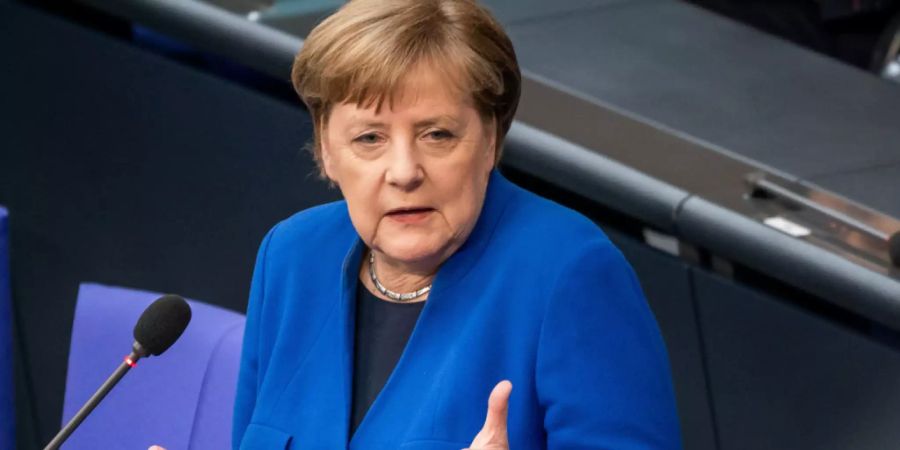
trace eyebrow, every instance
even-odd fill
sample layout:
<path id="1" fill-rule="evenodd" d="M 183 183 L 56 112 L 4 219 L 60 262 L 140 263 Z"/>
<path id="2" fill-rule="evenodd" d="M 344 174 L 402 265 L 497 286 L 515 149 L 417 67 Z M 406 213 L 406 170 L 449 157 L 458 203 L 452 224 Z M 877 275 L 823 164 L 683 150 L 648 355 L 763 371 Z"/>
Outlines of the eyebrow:
<path id="1" fill-rule="evenodd" d="M 422 128 L 433 125 L 437 124 L 443 121 L 447 121 L 455 125 L 459 125 L 462 123 L 454 117 L 445 114 L 425 119 L 414 123 L 415 128 Z"/>
<path id="2" fill-rule="evenodd" d="M 454 126 L 459 126 L 464 123 L 447 114 L 442 114 L 418 121 L 413 124 L 414 128 L 420 129 L 435 125 L 444 121 L 449 122 Z M 349 129 L 353 134 L 363 129 L 369 129 L 373 128 L 378 129 L 383 129 L 388 128 L 388 125 L 384 122 L 376 120 L 365 120 L 353 124 Z"/>

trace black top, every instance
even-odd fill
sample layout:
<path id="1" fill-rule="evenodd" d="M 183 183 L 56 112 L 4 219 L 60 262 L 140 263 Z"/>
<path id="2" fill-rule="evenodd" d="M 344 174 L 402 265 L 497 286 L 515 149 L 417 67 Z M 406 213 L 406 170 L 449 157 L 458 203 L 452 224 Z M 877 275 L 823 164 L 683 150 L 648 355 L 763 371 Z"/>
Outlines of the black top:
<path id="1" fill-rule="evenodd" d="M 353 396 L 352 403 L 350 436 L 354 433 L 371 405 L 385 384 L 397 363 L 410 336 L 425 302 L 405 303 L 396 303 L 380 299 L 374 295 L 360 281 L 356 296 L 355 336 L 354 341 Z"/>

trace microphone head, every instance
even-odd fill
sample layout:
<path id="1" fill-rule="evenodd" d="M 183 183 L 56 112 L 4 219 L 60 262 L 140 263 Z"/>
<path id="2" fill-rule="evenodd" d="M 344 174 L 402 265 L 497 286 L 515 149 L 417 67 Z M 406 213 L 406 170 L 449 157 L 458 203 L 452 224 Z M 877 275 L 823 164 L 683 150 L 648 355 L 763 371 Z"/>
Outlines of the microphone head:
<path id="1" fill-rule="evenodd" d="M 145 309 L 134 328 L 134 337 L 137 343 L 150 355 L 158 356 L 168 349 L 181 335 L 186 328 L 191 318 L 191 309 L 185 300 L 180 296 L 169 294 L 161 297 L 155 301 Z"/>

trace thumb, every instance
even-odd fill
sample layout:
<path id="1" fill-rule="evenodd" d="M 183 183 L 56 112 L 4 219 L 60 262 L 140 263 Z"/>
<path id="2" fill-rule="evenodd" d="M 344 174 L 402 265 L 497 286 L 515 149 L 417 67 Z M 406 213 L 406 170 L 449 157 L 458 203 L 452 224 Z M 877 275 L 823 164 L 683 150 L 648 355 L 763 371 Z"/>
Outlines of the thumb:
<path id="1" fill-rule="evenodd" d="M 475 437 L 468 449 L 509 449 L 507 427 L 508 406 L 512 385 L 509 381 L 505 380 L 497 384 L 492 391 L 489 398 L 487 415 L 483 427 Z"/>
<path id="2" fill-rule="evenodd" d="M 502 430 L 505 437 L 507 422 L 509 399 L 512 391 L 512 386 L 511 382 L 507 380 L 503 380 L 495 386 L 490 395 L 488 402 L 488 408 L 487 415 L 483 429 Z"/>

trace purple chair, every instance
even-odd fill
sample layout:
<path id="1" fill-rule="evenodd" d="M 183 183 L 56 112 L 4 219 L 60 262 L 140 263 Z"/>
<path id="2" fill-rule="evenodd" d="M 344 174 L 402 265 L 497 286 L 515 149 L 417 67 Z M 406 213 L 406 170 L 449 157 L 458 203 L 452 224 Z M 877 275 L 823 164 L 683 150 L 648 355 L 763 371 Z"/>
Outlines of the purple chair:
<path id="1" fill-rule="evenodd" d="M 162 355 L 141 360 L 70 437 L 62 449 L 145 449 L 154 444 L 164 445 L 168 450 L 231 449 L 231 419 L 245 319 L 241 314 L 195 301 L 189 301 L 193 313 L 191 323 L 178 341 Z M 154 293 L 95 284 L 81 284 L 79 291 L 73 326 L 63 413 L 63 425 L 67 422 L 128 354 L 133 341 L 132 328 L 145 307 L 160 296 Z"/>

